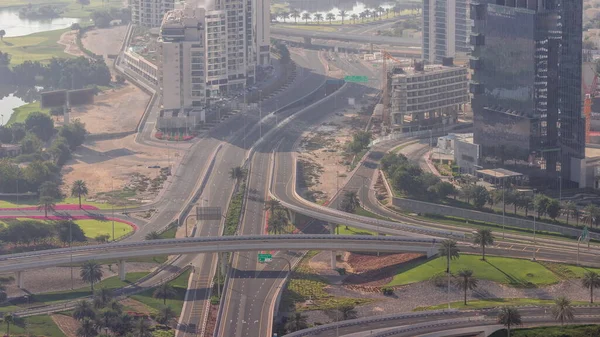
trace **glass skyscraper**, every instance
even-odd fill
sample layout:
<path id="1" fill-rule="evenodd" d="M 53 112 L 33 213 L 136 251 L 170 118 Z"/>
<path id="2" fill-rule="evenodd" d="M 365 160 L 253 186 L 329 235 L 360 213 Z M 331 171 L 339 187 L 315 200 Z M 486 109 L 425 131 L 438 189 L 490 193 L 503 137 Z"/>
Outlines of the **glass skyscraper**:
<path id="1" fill-rule="evenodd" d="M 493 163 L 528 175 L 534 184 L 544 184 L 562 177 L 564 183 L 580 181 L 585 150 L 584 119 L 582 115 L 581 79 L 582 45 L 582 1 L 564 0 L 479 0 L 471 2 L 470 15 L 472 22 L 470 42 L 473 49 L 470 60 L 472 75 L 470 87 L 474 117 L 474 142 L 481 145 L 484 162 Z"/>

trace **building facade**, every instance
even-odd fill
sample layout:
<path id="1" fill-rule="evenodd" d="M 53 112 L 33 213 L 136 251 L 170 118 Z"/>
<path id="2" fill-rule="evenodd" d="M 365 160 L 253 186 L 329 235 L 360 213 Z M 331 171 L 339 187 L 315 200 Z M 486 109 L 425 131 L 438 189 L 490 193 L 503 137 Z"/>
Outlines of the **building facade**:
<path id="1" fill-rule="evenodd" d="M 423 26 L 422 41 L 423 53 L 423 60 L 431 64 L 437 64 L 442 63 L 442 57 L 465 58 L 470 51 L 469 40 L 470 29 L 469 16 L 469 4 L 470 0 L 423 0 L 422 18 Z"/>
<path id="2" fill-rule="evenodd" d="M 463 104 L 467 103 L 468 97 L 468 91 L 467 68 L 450 65 L 427 65 L 417 62 L 414 67 L 407 67 L 397 66 L 393 67 L 388 75 L 388 86 L 390 94 L 390 112 L 392 128 L 406 132 L 435 128 L 456 123 L 459 111 Z"/>
<path id="3" fill-rule="evenodd" d="M 146 27 L 160 27 L 164 16 L 167 12 L 174 9 L 175 5 L 175 0 L 131 0 L 132 20 L 133 23 Z"/>
<path id="4" fill-rule="evenodd" d="M 482 147 L 482 157 L 506 165 L 512 165 L 510 169 L 528 175 L 533 183 L 544 184 L 561 179 L 575 184 L 579 182 L 584 168 L 585 137 L 581 103 L 582 11 L 582 2 L 566 0 L 479 0 L 471 3 L 470 14 L 473 24 L 470 40 L 473 50 L 469 61 L 472 72 L 470 87 L 474 117 L 474 141 Z"/>

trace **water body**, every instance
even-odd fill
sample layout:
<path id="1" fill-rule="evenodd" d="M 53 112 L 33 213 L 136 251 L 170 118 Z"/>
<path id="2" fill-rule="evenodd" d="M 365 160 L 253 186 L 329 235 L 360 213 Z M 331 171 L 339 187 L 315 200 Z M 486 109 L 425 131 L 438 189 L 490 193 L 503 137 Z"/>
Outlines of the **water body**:
<path id="1" fill-rule="evenodd" d="M 18 14 L 18 8 L 11 8 L 9 9 L 0 9 L 0 27 L 6 31 L 6 37 L 14 37 L 23 36 L 35 33 L 62 29 L 70 27 L 74 23 L 81 21 L 75 18 L 64 18 L 44 19 L 40 20 L 36 19 L 30 19 L 20 18 Z"/>
<path id="2" fill-rule="evenodd" d="M 27 102 L 12 93 L 0 99 L 0 125 L 6 124 L 10 118 L 13 112 L 13 109 L 21 106 L 27 104 Z"/>
<path id="3" fill-rule="evenodd" d="M 384 1 L 380 2 L 374 1 L 362 1 L 364 2 L 352 1 L 329 0 L 321 1 L 291 0 L 289 2 L 290 8 L 295 8 L 302 12 L 307 12 L 313 14 L 320 13 L 324 16 L 331 12 L 337 15 L 340 10 L 345 10 L 349 16 L 353 14 L 359 14 L 368 8 L 371 9 L 381 6 L 385 9 L 393 7 L 393 3 Z"/>

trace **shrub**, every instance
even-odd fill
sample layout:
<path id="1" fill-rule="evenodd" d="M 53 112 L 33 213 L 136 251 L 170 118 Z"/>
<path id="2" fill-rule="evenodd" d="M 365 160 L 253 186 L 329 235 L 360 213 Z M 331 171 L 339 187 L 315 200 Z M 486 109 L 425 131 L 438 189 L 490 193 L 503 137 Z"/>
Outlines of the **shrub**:
<path id="1" fill-rule="evenodd" d="M 382 291 L 383 295 L 388 296 L 390 296 L 394 294 L 394 289 L 390 287 L 384 287 L 380 290 Z"/>

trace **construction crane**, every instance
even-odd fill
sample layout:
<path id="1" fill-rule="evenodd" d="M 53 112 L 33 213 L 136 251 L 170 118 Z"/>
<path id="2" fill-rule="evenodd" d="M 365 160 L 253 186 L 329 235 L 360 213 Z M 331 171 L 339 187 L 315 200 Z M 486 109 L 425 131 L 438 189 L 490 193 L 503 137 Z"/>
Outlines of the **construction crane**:
<path id="1" fill-rule="evenodd" d="M 597 87 L 598 85 L 598 72 L 593 68 L 594 73 L 594 77 L 591 86 L 587 86 L 584 80 L 583 86 L 584 85 L 585 96 L 584 105 L 585 127 L 585 142 L 589 143 L 591 139 L 591 128 L 592 106 L 593 100 L 598 93 Z"/>
<path id="2" fill-rule="evenodd" d="M 383 109 L 382 120 L 383 125 L 391 126 L 390 113 L 389 114 L 390 109 L 389 107 L 390 103 L 389 90 L 387 82 L 388 71 L 387 68 L 387 61 L 390 60 L 397 63 L 401 63 L 401 61 L 393 57 L 388 51 L 382 50 L 382 79 L 381 84 L 382 82 Z"/>

